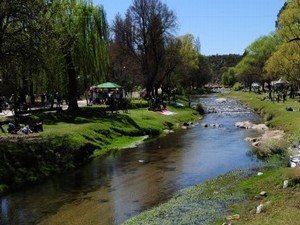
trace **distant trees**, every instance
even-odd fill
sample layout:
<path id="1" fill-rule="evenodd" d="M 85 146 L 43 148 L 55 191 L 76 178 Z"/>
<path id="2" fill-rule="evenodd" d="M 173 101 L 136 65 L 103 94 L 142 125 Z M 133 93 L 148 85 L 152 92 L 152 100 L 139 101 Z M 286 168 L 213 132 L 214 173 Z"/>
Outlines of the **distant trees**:
<path id="1" fill-rule="evenodd" d="M 221 85 L 222 83 L 222 75 L 227 72 L 229 68 L 236 66 L 238 62 L 242 59 L 242 56 L 238 54 L 230 54 L 226 55 L 216 55 L 208 56 L 208 62 L 211 68 L 212 73 L 211 78 L 211 83 Z"/>
<path id="2" fill-rule="evenodd" d="M 300 18 L 300 0 L 292 0 L 287 2 L 287 3 L 279 15 L 277 26 L 277 32 L 283 43 L 278 47 L 276 52 L 271 56 L 266 65 L 266 69 L 268 72 L 268 74 L 273 74 L 279 77 L 283 77 L 288 80 L 293 84 L 299 83 L 300 66 L 300 26 L 299 22 Z"/>
<path id="3" fill-rule="evenodd" d="M 283 5 L 278 14 L 278 18 L 276 22 L 276 28 L 275 33 L 265 36 L 259 38 L 249 45 L 240 63 L 233 68 L 237 79 L 242 82 L 251 90 L 251 82 L 261 82 L 261 84 L 268 83 L 271 87 L 271 82 L 282 77 L 292 83 L 295 87 L 299 86 L 300 60 L 300 27 L 299 23 L 300 17 L 300 0 L 289 0 Z"/>
<path id="4" fill-rule="evenodd" d="M 236 71 L 237 80 L 244 83 L 247 88 L 248 86 L 251 91 L 251 83 L 256 82 L 262 83 L 266 82 L 270 84 L 272 77 L 267 74 L 265 70 L 265 64 L 266 62 L 276 49 L 279 43 L 279 41 L 275 34 L 270 34 L 272 35 L 264 36 L 260 37 L 247 47 L 244 55 L 242 59 L 236 67 L 235 73 Z"/>
<path id="5" fill-rule="evenodd" d="M 222 84 L 226 86 L 233 87 L 234 85 L 237 81 L 237 76 L 235 71 L 233 67 L 229 67 L 222 75 Z"/>

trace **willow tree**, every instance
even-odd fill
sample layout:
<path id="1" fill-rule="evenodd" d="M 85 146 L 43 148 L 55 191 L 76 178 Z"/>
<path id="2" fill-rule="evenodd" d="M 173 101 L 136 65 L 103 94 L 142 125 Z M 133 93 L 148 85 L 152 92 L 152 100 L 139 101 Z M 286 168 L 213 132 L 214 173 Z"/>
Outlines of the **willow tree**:
<path id="1" fill-rule="evenodd" d="M 88 79 L 95 81 L 103 80 L 108 68 L 107 39 L 107 31 L 108 29 L 104 10 L 102 6 L 93 6 L 92 1 L 76 0 L 54 0 L 53 9 L 56 12 L 52 19 L 59 42 L 61 52 L 63 56 L 68 77 L 68 99 L 69 105 L 68 110 L 77 110 L 78 106 L 77 100 L 78 94 L 77 82 L 82 81 L 88 84 Z"/>

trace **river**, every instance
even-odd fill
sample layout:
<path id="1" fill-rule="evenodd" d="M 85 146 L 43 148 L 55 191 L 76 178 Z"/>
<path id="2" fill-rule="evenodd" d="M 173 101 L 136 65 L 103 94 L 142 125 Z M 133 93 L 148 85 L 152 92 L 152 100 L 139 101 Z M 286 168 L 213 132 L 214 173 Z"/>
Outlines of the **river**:
<path id="1" fill-rule="evenodd" d="M 256 166 L 260 163 L 258 159 L 250 153 L 252 147 L 244 139 L 258 134 L 254 131 L 236 128 L 234 124 L 239 121 L 246 121 L 257 122 L 261 119 L 247 107 L 235 100 L 217 101 L 215 96 L 198 99 L 205 107 L 207 113 L 203 119 L 189 129 L 180 129 L 154 141 L 144 143 L 133 149 L 127 149 L 113 153 L 102 159 L 96 159 L 86 166 L 75 171 L 66 173 L 25 190 L 2 197 L 0 208 L 0 225 L 31 225 L 35 224 L 44 225 L 116 225 L 141 212 L 167 200 L 177 191 L 183 188 L 198 184 L 207 180 L 236 169 L 248 168 Z"/>

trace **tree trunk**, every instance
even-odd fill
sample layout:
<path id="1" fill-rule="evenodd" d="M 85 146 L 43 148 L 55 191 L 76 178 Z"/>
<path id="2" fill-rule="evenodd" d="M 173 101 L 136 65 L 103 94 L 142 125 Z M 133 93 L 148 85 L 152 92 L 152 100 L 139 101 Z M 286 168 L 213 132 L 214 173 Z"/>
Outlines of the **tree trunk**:
<path id="1" fill-rule="evenodd" d="M 69 101 L 68 110 L 70 111 L 74 111 L 78 110 L 77 93 L 77 78 L 75 68 L 73 64 L 71 53 L 68 51 L 65 55 L 65 59 L 67 68 L 67 72 L 69 81 L 68 94 L 68 103 Z"/>

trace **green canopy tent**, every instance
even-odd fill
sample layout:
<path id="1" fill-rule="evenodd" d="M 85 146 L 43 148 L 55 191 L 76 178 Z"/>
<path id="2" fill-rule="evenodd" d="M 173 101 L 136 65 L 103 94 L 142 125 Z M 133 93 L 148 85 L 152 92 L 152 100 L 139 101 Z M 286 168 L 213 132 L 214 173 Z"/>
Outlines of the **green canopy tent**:
<path id="1" fill-rule="evenodd" d="M 96 86 L 96 88 L 103 89 L 113 89 L 122 88 L 122 86 L 118 84 L 110 82 L 107 82 L 100 84 Z"/>

